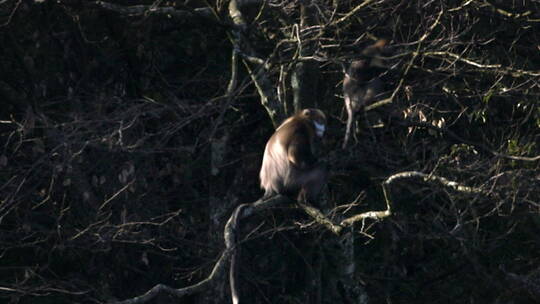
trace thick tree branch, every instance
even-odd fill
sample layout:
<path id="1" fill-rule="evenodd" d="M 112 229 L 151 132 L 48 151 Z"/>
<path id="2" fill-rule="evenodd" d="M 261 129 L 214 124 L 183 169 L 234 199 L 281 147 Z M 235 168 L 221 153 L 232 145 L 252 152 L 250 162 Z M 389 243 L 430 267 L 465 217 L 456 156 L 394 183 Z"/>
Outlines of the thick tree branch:
<path id="1" fill-rule="evenodd" d="M 250 39 L 244 35 L 247 25 L 236 0 L 229 1 L 229 15 L 234 25 L 234 29 L 229 37 L 235 49 L 242 57 L 245 65 L 256 87 L 261 99 L 261 103 L 265 108 L 274 126 L 277 127 L 285 117 L 283 109 L 279 102 L 275 88 L 268 75 L 270 68 L 266 61 L 262 59 L 256 53 L 250 42 Z"/>

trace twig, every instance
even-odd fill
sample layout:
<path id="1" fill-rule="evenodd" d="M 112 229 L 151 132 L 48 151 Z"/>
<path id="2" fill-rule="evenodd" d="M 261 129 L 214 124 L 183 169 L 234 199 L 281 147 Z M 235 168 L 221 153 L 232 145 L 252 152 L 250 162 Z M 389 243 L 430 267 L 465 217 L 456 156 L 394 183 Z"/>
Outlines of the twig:
<path id="1" fill-rule="evenodd" d="M 488 70 L 495 70 L 514 77 L 528 76 L 532 76 L 536 77 L 540 76 L 540 71 L 531 71 L 519 69 L 514 69 L 509 67 L 505 67 L 500 64 L 482 64 L 469 59 L 463 57 L 457 54 L 445 51 L 438 51 L 434 52 L 425 52 L 421 55 L 434 57 L 439 56 L 444 56 L 452 58 L 457 61 L 459 61 L 472 66 Z"/>
<path id="2" fill-rule="evenodd" d="M 372 3 L 375 0 L 366 0 L 356 7 L 343 17 L 337 20 L 336 19 L 335 25 L 339 25 L 341 23 L 345 21 L 351 17 L 355 14 L 360 10 L 366 6 Z"/>

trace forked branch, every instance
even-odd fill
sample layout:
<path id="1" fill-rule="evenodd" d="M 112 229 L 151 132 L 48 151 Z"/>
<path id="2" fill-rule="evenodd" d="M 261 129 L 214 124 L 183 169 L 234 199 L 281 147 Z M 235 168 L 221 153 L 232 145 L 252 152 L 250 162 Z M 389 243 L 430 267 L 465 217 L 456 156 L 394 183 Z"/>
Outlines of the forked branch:
<path id="1" fill-rule="evenodd" d="M 135 304 L 146 303 L 155 297 L 161 292 L 165 292 L 175 296 L 180 297 L 202 291 L 208 289 L 218 278 L 222 278 L 229 263 L 231 263 L 230 270 L 230 277 L 231 294 L 233 298 L 233 303 L 239 303 L 239 298 L 235 270 L 238 234 L 240 220 L 246 218 L 263 210 L 282 206 L 290 202 L 290 199 L 284 196 L 279 195 L 266 200 L 259 200 L 250 204 L 243 204 L 237 207 L 227 222 L 224 229 L 224 238 L 225 248 L 208 277 L 196 284 L 182 288 L 175 288 L 162 284 L 158 284 L 142 295 L 129 299 L 114 303 L 123 304 Z M 378 211 L 370 211 L 352 216 L 344 220 L 339 223 L 335 223 L 318 209 L 312 206 L 304 204 L 297 204 L 318 223 L 324 226 L 338 236 L 346 227 L 353 225 L 357 222 L 370 218 L 379 220 L 388 217 L 392 214 L 392 200 L 388 186 L 394 182 L 402 179 L 419 178 L 426 182 L 435 183 L 452 189 L 455 191 L 471 194 L 487 194 L 483 189 L 466 186 L 439 176 L 413 171 L 408 171 L 395 174 L 387 178 L 382 184 L 386 205 L 386 210 Z"/>

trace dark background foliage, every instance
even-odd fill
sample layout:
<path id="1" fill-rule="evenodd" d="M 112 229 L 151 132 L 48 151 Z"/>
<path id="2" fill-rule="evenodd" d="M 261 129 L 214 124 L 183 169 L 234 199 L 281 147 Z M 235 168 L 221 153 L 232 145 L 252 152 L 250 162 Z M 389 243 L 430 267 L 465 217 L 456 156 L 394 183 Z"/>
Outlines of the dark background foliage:
<path id="1" fill-rule="evenodd" d="M 329 115 L 329 129 L 323 153 L 332 168 L 326 200 L 334 207 L 356 201 L 350 209 L 333 209 L 332 216 L 385 208 L 380 182 L 401 171 L 420 171 L 483 190 L 483 194 L 469 194 L 410 178 L 393 185 L 393 216 L 380 221 L 366 220 L 355 227 L 356 278 L 373 303 L 532 303 L 540 299 L 540 224 L 538 217 L 540 202 L 539 144 L 540 8 L 537 1 L 310 1 L 246 1 L 239 4 L 246 20 L 245 41 L 237 38 L 224 1 L 114 1 L 115 9 L 90 1 L 53 1 L 7 0 L 0 3 L 0 298 L 10 303 L 95 303 L 136 297 L 158 283 L 181 288 L 206 278 L 223 248 L 222 229 L 234 206 L 259 199 L 258 173 L 265 142 L 273 131 L 272 119 L 262 99 L 252 76 L 261 72 L 269 79 L 285 115 L 294 112 L 291 78 L 300 63 L 309 64 L 315 74 L 302 75 L 311 95 L 302 106 L 318 106 Z M 302 303 L 308 299 L 304 286 L 325 255 L 317 254 L 332 235 L 296 208 L 287 207 L 258 215 L 246 223 L 240 271 L 243 289 L 252 303 Z M 341 63 L 355 57 L 362 48 L 384 37 L 394 48 L 390 62 L 395 68 L 385 77 L 388 94 L 396 93 L 392 102 L 360 115 L 360 130 L 355 144 L 345 150 L 339 149 L 344 134 Z M 213 290 L 181 299 L 187 303 L 220 303 L 227 292 L 225 279 Z M 240 56 L 234 92 L 226 92 L 231 76 L 233 48 Z M 268 64 L 264 69 L 255 67 L 248 58 L 245 43 Z M 187 13 L 184 17 L 151 9 L 168 8 Z M 119 9 L 141 4 L 140 14 Z M 333 266 L 327 262 L 320 273 L 331 275 Z M 162 295 L 155 303 L 179 301 Z"/>

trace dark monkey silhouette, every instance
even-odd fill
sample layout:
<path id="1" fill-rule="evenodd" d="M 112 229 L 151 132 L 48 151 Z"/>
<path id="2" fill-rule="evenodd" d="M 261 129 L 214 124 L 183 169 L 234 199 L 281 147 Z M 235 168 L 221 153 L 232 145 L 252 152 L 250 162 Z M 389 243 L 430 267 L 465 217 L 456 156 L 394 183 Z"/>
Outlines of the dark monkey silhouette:
<path id="1" fill-rule="evenodd" d="M 365 106 L 374 101 L 383 91 L 384 87 L 383 82 L 380 77 L 381 74 L 387 71 L 386 67 L 380 63 L 376 56 L 384 52 L 387 42 L 386 40 L 379 40 L 378 42 L 365 48 L 362 52 L 363 59 L 352 61 L 345 71 L 343 83 L 343 88 L 344 100 L 348 116 L 345 136 L 342 148 L 346 148 L 349 140 L 351 131 L 355 122 L 355 115 L 363 110 Z"/>
<path id="2" fill-rule="evenodd" d="M 323 137 L 326 126 L 326 115 L 319 109 L 304 109 L 295 115 L 285 120 L 276 130 L 266 144 L 260 175 L 261 188 L 265 190 L 264 199 L 280 193 L 289 196 L 297 196 L 297 200 L 301 202 L 306 201 L 311 203 L 315 201 L 326 182 L 327 172 L 326 166 L 319 162 L 314 152 L 317 138 Z"/>

